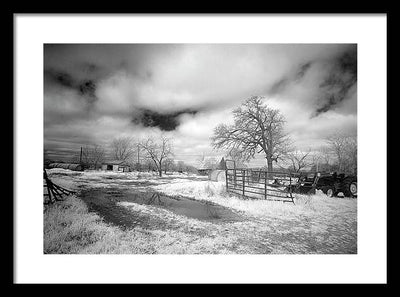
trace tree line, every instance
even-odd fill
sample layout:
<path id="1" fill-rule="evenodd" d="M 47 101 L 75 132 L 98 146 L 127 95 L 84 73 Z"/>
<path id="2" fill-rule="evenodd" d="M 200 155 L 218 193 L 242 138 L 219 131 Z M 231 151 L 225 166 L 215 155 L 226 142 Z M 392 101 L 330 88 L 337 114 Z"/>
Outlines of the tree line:
<path id="1" fill-rule="evenodd" d="M 136 139 L 133 137 L 125 136 L 117 137 L 112 140 L 105 146 L 97 144 L 84 146 L 81 152 L 74 157 L 73 162 L 82 164 L 86 169 L 99 169 L 107 159 L 111 159 L 124 162 L 129 165 L 131 169 L 141 171 L 157 171 L 160 176 L 168 171 L 187 172 L 196 173 L 197 169 L 181 161 L 176 162 L 173 158 L 173 147 L 171 138 L 162 135 L 157 138 L 153 137 L 149 137 L 145 139 Z M 50 162 L 45 151 L 45 162 Z"/>

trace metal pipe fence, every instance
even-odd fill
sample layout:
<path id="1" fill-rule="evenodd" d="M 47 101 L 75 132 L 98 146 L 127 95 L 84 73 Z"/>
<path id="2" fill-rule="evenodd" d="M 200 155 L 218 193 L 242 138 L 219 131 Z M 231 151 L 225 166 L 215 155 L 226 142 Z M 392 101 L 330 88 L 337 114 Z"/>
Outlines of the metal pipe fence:
<path id="1" fill-rule="evenodd" d="M 275 172 L 270 172 L 261 170 L 232 168 L 234 169 L 225 168 L 226 178 L 226 188 L 227 192 L 238 195 L 244 198 L 272 200 L 294 203 L 293 189 L 293 185 L 297 184 L 299 174 L 295 173 L 273 171 Z"/>

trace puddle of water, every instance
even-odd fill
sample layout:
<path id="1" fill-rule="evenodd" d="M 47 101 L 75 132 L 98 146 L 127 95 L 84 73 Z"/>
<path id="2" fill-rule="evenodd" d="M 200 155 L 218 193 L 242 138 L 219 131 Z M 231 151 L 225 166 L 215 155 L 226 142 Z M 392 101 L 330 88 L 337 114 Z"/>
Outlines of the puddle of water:
<path id="1" fill-rule="evenodd" d="M 131 186 L 140 187 L 145 187 L 154 185 L 158 185 L 158 184 L 147 181 L 127 180 L 103 180 L 86 178 L 84 179 L 79 181 L 79 183 L 84 184 L 91 185 L 92 181 L 98 184 L 103 184 L 109 187 L 109 186 L 114 187 L 117 185 L 121 187 L 133 187 Z"/>
<path id="2" fill-rule="evenodd" d="M 151 218 L 147 215 L 129 210 L 122 206 L 117 205 L 118 202 L 126 202 L 135 203 L 143 205 L 150 205 L 166 209 L 177 214 L 204 221 L 221 222 L 230 222 L 243 220 L 242 216 L 225 207 L 210 202 L 195 200 L 185 197 L 175 197 L 164 195 L 160 193 L 152 191 L 147 191 L 111 189 L 90 189 L 81 191 L 81 199 L 86 202 L 90 211 L 94 211 L 103 217 L 106 222 L 110 222 L 119 226 L 130 228 L 138 225 L 150 227 L 155 223 L 156 218 Z"/>
<path id="3" fill-rule="evenodd" d="M 196 200 L 181 196 L 179 197 L 168 196 L 157 192 L 150 192 L 130 191 L 122 195 L 121 201 L 131 202 L 144 205 L 151 205 L 166 209 L 180 215 L 183 215 L 192 218 L 208 221 L 216 220 L 227 221 L 235 221 L 240 220 L 240 216 L 227 208 L 211 202 Z"/>
<path id="4" fill-rule="evenodd" d="M 90 212 L 96 212 L 103 218 L 105 222 L 113 224 L 118 226 L 123 229 L 130 228 L 134 227 L 139 224 L 140 218 L 130 211 L 122 207 L 117 207 L 118 197 L 112 194 L 107 194 L 107 189 L 88 189 L 90 190 L 83 189 L 80 193 L 80 197 L 87 205 Z"/>

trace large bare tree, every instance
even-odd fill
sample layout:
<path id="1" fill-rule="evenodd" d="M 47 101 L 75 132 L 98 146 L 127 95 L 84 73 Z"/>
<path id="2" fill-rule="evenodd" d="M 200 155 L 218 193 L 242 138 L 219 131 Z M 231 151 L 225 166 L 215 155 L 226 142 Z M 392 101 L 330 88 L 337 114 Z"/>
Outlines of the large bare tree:
<path id="1" fill-rule="evenodd" d="M 264 97 L 257 96 L 253 96 L 248 99 L 238 108 L 233 111 L 234 121 L 233 125 L 220 124 L 214 130 L 214 134 L 212 138 L 213 147 L 218 149 L 222 148 L 231 149 L 237 149 L 241 154 L 244 160 L 248 160 L 253 157 L 257 153 L 264 153 L 267 163 L 268 171 L 273 171 L 273 161 L 277 162 L 285 154 L 289 148 L 290 142 L 288 135 L 284 131 L 284 127 L 285 121 L 284 117 L 279 110 L 268 107 L 263 101 Z"/>
<path id="2" fill-rule="evenodd" d="M 152 160 L 157 169 L 161 178 L 162 174 L 163 163 L 168 157 L 172 156 L 172 147 L 171 140 L 165 136 L 161 136 L 161 138 L 157 140 L 151 137 L 150 137 L 145 140 L 141 142 L 141 147 L 146 153 L 148 159 Z"/>
<path id="3" fill-rule="evenodd" d="M 135 145 L 134 140 L 130 137 L 119 137 L 114 139 L 111 143 L 111 147 L 112 153 L 114 157 L 116 160 L 127 161 L 132 157 L 134 156 L 135 152 Z"/>

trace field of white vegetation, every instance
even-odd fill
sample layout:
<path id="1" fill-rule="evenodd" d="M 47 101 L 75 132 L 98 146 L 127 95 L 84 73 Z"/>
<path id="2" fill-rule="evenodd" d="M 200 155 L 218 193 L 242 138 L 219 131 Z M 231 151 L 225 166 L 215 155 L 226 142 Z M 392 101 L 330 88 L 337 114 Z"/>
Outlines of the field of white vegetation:
<path id="1" fill-rule="evenodd" d="M 295 204 L 263 200 L 245 200 L 226 193 L 224 182 L 213 182 L 202 176 L 182 174 L 165 175 L 161 178 L 155 173 L 140 173 L 136 172 L 122 173 L 95 171 L 76 172 L 62 169 L 49 169 L 47 174 L 51 180 L 59 185 L 77 191 L 76 195 L 70 196 L 63 201 L 44 206 L 44 254 L 101 254 L 105 253 L 128 254 L 316 254 L 357 254 L 357 199 L 343 198 L 329 198 L 320 192 L 312 196 L 297 196 Z M 243 219 L 235 221 L 201 220 L 189 217 L 156 205 L 150 205 L 116 200 L 107 210 L 110 215 L 116 210 L 124 211 L 124 216 L 138 217 L 137 226 L 126 228 L 116 225 L 101 216 L 101 212 L 92 210 L 81 196 L 81 192 L 94 189 L 105 191 L 112 189 L 125 190 L 138 189 L 144 192 L 155 191 L 171 196 L 182 196 L 197 200 L 212 202 L 228 209 Z M 95 201 L 96 197 L 90 197 Z"/>

